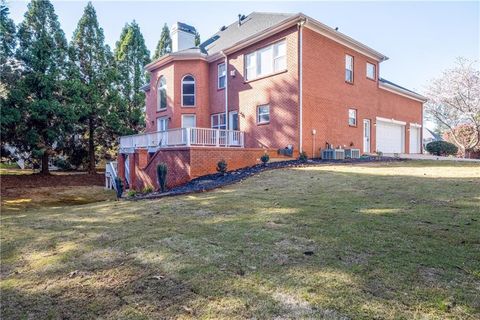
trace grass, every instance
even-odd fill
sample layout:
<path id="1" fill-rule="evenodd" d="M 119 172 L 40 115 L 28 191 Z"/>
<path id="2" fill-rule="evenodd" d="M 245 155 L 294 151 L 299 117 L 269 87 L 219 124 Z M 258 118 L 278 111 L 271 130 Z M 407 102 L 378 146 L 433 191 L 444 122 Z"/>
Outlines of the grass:
<path id="1" fill-rule="evenodd" d="M 199 194 L 145 201 L 100 202 L 92 204 L 29 209 L 1 214 L 1 259 L 2 319 L 102 318 L 106 319 L 209 318 L 238 319 L 242 318 L 411 319 L 472 319 L 480 317 L 480 166 L 470 163 L 408 161 L 394 163 L 320 166 L 267 171 L 243 182 L 214 191 Z"/>

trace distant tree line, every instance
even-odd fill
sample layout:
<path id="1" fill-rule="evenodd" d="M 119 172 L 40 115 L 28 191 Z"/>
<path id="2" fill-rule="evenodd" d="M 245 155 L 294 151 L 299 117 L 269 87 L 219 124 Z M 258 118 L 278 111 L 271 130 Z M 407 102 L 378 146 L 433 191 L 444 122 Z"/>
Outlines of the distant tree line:
<path id="1" fill-rule="evenodd" d="M 43 174 L 49 174 L 49 160 L 60 155 L 75 167 L 82 167 L 94 174 L 97 161 L 115 156 L 118 136 L 140 132 L 144 127 L 145 94 L 139 88 L 149 81 L 149 76 L 144 70 L 144 66 L 152 60 L 139 27 L 135 21 L 125 24 L 113 51 L 105 42 L 104 33 L 98 22 L 95 10 L 90 2 L 86 6 L 70 42 L 67 41 L 51 2 L 47 0 L 31 0 L 23 20 L 17 27 L 10 17 L 5 0 L 0 0 L 0 117 L 2 149 L 7 144 L 39 163 Z M 169 29 L 164 25 L 153 59 L 171 52 L 171 41 Z"/>

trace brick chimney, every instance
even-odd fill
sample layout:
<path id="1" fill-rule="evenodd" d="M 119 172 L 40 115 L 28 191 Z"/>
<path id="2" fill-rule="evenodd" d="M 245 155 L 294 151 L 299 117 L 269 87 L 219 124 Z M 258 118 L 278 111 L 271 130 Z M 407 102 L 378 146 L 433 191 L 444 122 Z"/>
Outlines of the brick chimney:
<path id="1" fill-rule="evenodd" d="M 195 39 L 196 29 L 192 26 L 185 24 L 186 23 L 177 22 L 172 26 L 171 30 L 172 48 L 172 52 L 175 52 L 190 48 L 195 47 Z"/>

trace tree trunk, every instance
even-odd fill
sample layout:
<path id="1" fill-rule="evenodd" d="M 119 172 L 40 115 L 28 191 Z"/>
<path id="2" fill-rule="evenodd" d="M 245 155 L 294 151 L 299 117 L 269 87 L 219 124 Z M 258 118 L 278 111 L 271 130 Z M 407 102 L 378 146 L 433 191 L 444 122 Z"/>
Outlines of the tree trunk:
<path id="1" fill-rule="evenodd" d="M 93 119 L 90 118 L 89 121 L 89 142 L 88 140 L 89 145 L 88 149 L 89 157 L 88 174 L 96 174 L 95 162 L 95 158 L 94 137 L 94 130 Z"/>
<path id="2" fill-rule="evenodd" d="M 50 174 L 49 169 L 49 154 L 47 150 L 46 149 L 42 156 L 41 163 L 41 169 L 40 174 L 44 175 L 48 175 Z"/>

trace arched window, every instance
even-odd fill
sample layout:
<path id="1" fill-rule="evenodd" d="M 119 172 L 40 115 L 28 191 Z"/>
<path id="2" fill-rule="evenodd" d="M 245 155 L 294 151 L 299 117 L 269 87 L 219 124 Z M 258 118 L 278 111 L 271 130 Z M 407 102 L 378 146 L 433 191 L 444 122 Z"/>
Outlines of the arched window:
<path id="1" fill-rule="evenodd" d="M 158 82 L 157 87 L 157 111 L 163 110 L 167 108 L 167 95 L 166 90 L 167 88 L 166 81 L 165 77 L 162 76 Z"/>
<path id="2" fill-rule="evenodd" d="M 189 75 L 186 76 L 182 78 L 182 106 L 195 106 L 195 80 L 193 76 Z"/>

